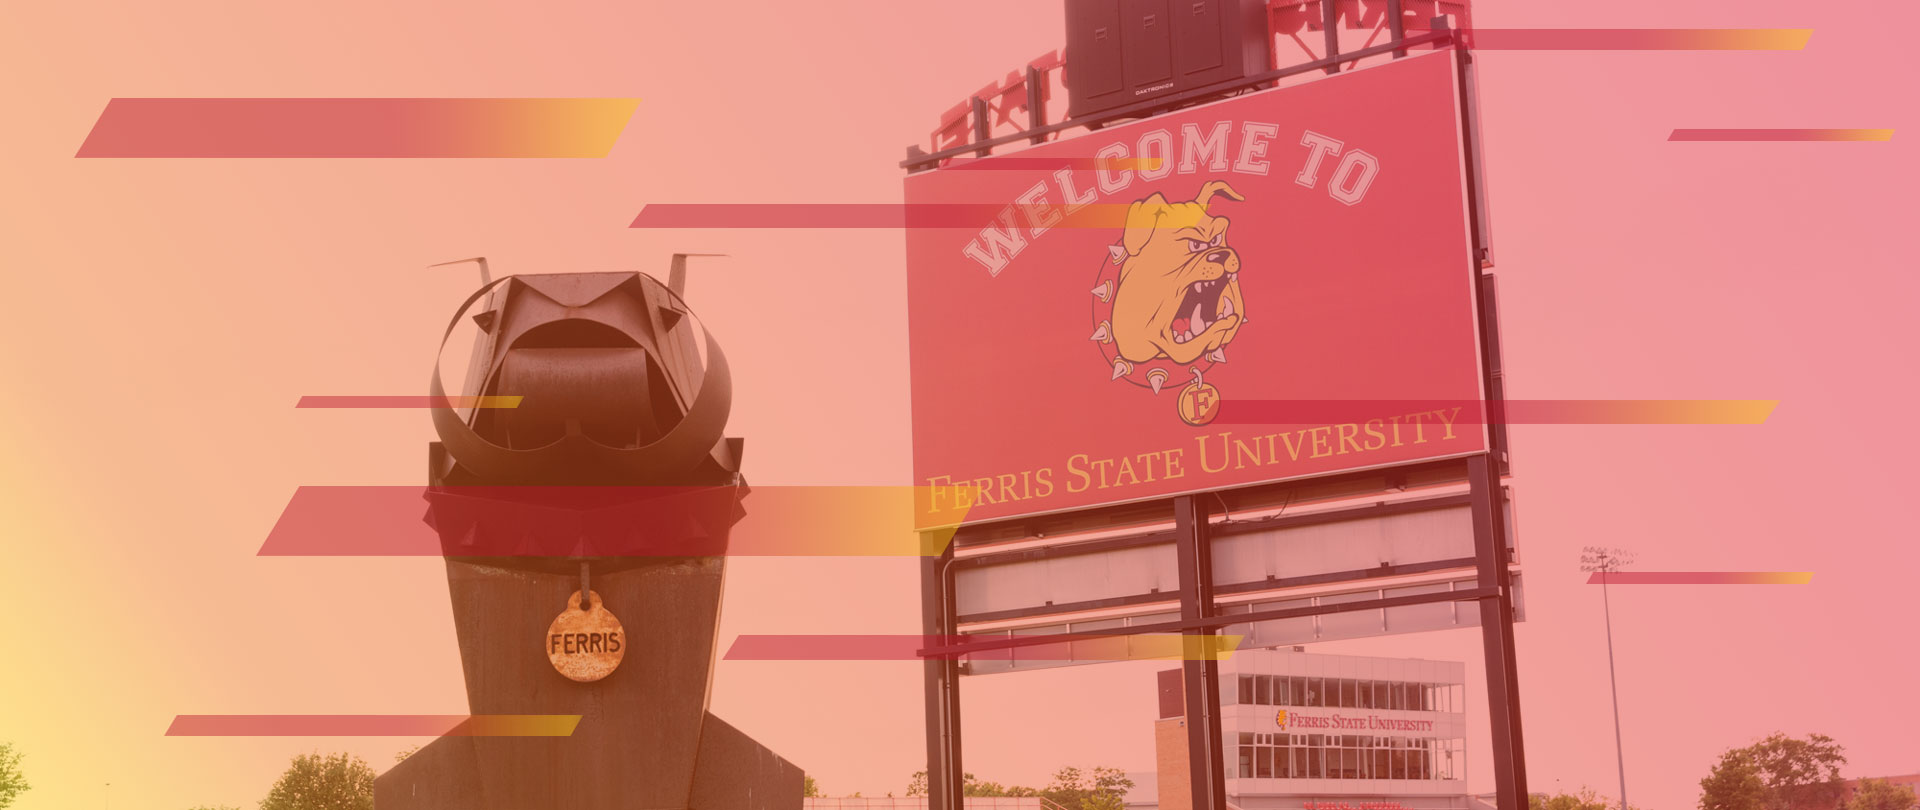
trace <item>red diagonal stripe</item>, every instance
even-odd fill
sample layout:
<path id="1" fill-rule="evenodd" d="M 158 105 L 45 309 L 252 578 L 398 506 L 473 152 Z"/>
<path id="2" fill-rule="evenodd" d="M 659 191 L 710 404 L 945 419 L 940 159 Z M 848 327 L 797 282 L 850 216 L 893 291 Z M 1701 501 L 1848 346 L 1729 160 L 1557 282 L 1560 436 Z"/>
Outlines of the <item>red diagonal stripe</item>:
<path id="1" fill-rule="evenodd" d="M 940 552 L 952 531 L 917 536 L 912 529 L 916 513 L 926 513 L 925 490 L 911 487 L 755 486 L 742 507 L 735 504 L 740 493 L 730 487 L 435 487 L 403 486 L 302 486 L 294 493 L 258 553 L 262 556 L 654 557 L 705 556 L 906 556 Z M 943 507 L 943 519 L 958 524 L 966 509 Z M 745 508 L 748 518 L 733 524 L 734 509 Z"/>
<path id="2" fill-rule="evenodd" d="M 1583 51 L 1704 50 L 1798 50 L 1805 47 L 1812 33 L 1811 29 L 1615 29 L 1593 28 L 1564 29 L 1522 28 L 1476 28 L 1466 32 L 1468 46 L 1477 50 L 1579 50 Z"/>
<path id="3" fill-rule="evenodd" d="M 181 715 L 176 717 L 167 731 L 167 736 L 260 737 L 268 736 L 569 736 L 580 721 L 578 715 L 284 715 Z"/>
<path id="4" fill-rule="evenodd" d="M 115 98 L 107 104 L 76 156 L 86 158 L 585 158 L 605 157 L 638 103 L 631 99 L 561 98 Z"/>
<path id="5" fill-rule="evenodd" d="M 1636 584 L 1687 585 L 1733 585 L 1810 584 L 1813 572 L 1650 572 L 1630 571 L 1596 572 L 1591 574 L 1587 584 L 1631 585 Z"/>
<path id="6" fill-rule="evenodd" d="M 1379 420 L 1410 429 L 1416 425 L 1444 428 L 1448 424 L 1754 424 L 1763 423 L 1777 405 L 1777 400 L 1505 400 L 1499 401 L 1461 400 L 1249 400 L 1222 399 L 1214 424 L 1321 425 Z M 1426 417 L 1416 420 L 1407 418 L 1408 414 Z"/>
<path id="7" fill-rule="evenodd" d="M 993 221 L 1008 207 L 1004 204 L 912 204 L 885 203 L 847 204 L 803 203 L 791 204 L 718 203 L 714 204 L 648 204 L 631 223 L 631 228 L 681 228 L 860 229 L 949 228 L 977 229 Z"/>
<path id="8" fill-rule="evenodd" d="M 1775 129 L 1747 128 L 1743 129 L 1675 129 L 1670 133 L 1669 141 L 1679 142 L 1694 141 L 1766 142 L 1836 142 L 1891 141 L 1893 129 Z"/>

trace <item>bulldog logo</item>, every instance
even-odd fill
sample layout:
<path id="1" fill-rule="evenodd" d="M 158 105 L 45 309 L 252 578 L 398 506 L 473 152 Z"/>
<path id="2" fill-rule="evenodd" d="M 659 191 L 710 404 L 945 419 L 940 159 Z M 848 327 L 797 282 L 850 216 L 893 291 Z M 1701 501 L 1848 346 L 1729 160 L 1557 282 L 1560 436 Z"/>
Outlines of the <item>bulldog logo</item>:
<path id="1" fill-rule="evenodd" d="M 1116 380 L 1124 379 L 1158 393 L 1170 379 L 1193 379 L 1176 402 L 1178 416 L 1191 425 L 1205 425 L 1217 414 L 1219 391 L 1203 379 L 1209 368 L 1226 361 L 1225 349 L 1248 319 L 1238 279 L 1242 258 L 1227 242 L 1228 218 L 1209 215 L 1208 204 L 1217 195 L 1239 202 L 1245 199 L 1222 180 L 1206 181 L 1192 202 L 1169 202 L 1159 191 L 1130 205 L 1119 244 L 1111 245 L 1095 281 L 1092 337 Z"/>

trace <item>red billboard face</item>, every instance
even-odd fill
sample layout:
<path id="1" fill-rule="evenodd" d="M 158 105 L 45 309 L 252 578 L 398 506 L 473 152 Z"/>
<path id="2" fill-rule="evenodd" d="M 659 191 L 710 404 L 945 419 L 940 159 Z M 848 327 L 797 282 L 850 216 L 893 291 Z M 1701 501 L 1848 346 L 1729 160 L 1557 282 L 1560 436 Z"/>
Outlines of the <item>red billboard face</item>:
<path id="1" fill-rule="evenodd" d="M 1481 386 L 1455 55 L 1439 52 L 1172 113 L 999 157 L 913 175 L 905 181 L 908 204 L 991 205 L 978 228 L 913 228 L 907 235 L 915 468 L 927 515 L 966 505 L 969 523 L 1469 454 L 1487 447 L 1480 420 L 1453 407 L 1422 408 L 1420 401 L 1478 401 Z M 1215 423 L 1227 400 L 1353 400 L 1335 419 L 1296 425 Z"/>

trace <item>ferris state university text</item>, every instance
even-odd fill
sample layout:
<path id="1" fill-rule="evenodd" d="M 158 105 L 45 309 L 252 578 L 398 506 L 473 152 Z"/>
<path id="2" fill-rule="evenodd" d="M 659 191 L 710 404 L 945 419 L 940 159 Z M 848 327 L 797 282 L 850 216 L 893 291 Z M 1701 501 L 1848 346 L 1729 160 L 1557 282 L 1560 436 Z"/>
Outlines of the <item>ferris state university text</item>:
<path id="1" fill-rule="evenodd" d="M 1063 465 L 1065 476 L 1057 476 L 1054 466 L 976 477 L 931 476 L 926 478 L 928 514 L 974 506 L 1043 499 L 1063 490 L 1068 493 L 1119 488 L 1195 475 L 1207 475 L 1254 467 L 1278 467 L 1304 460 L 1378 452 L 1390 448 L 1453 440 L 1460 406 L 1373 419 L 1246 436 L 1227 431 L 1196 435 L 1191 467 L 1187 448 L 1177 447 L 1124 456 L 1097 458 L 1085 453 L 1072 454 Z M 1276 472 L 1275 479 L 1287 477 L 1284 472 Z"/>

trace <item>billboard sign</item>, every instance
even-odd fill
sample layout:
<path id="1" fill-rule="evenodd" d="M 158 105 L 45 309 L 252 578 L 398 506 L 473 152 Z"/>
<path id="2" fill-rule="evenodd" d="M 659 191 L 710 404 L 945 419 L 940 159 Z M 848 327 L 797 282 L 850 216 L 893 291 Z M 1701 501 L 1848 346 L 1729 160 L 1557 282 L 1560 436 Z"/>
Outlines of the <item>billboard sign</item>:
<path id="1" fill-rule="evenodd" d="M 907 233 L 914 469 L 926 516 L 965 505 L 971 523 L 1467 455 L 1489 446 L 1481 421 L 1455 407 L 1422 407 L 1420 403 L 1478 401 L 1482 392 L 1457 65 L 1452 51 L 1442 51 L 1181 110 L 1020 151 L 912 175 L 905 181 L 908 210 L 947 205 L 981 212 L 979 226 L 910 228 Z M 1338 419 L 1298 425 L 1216 424 L 1223 400 L 1350 400 Z"/>

